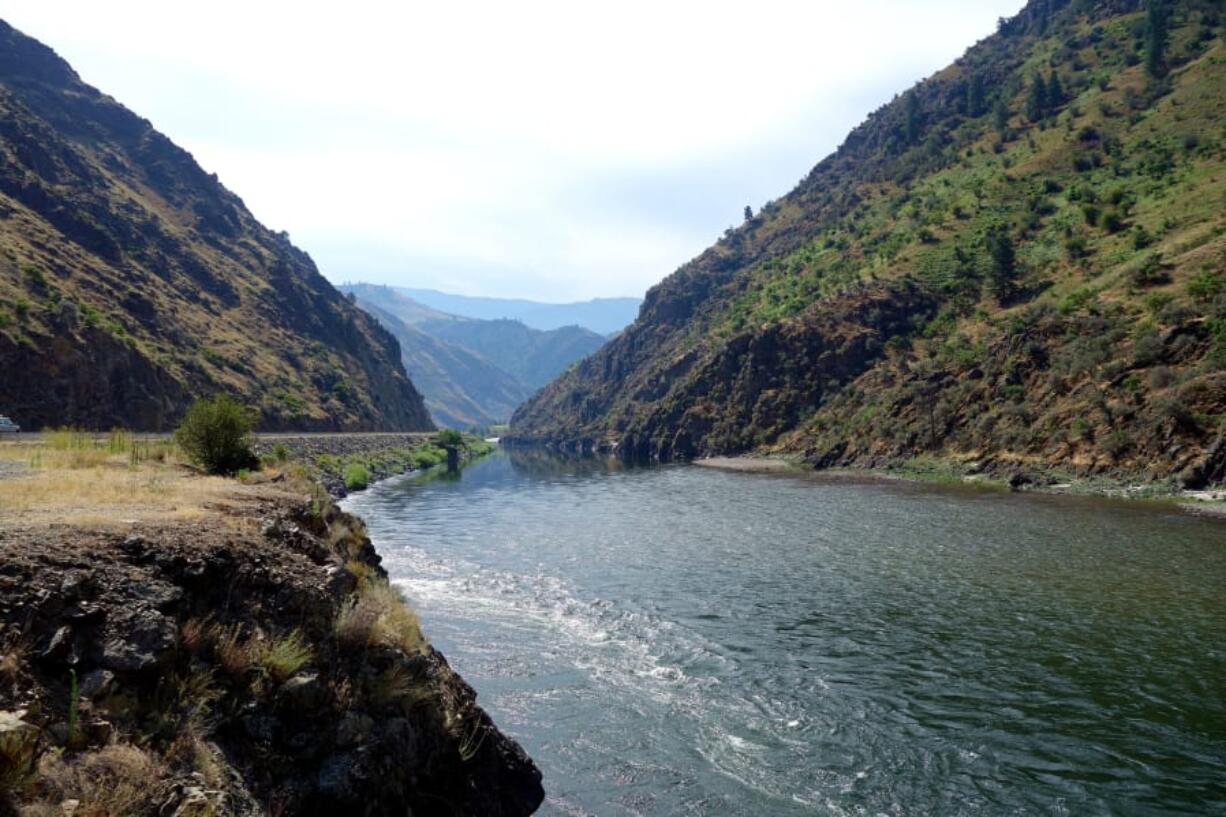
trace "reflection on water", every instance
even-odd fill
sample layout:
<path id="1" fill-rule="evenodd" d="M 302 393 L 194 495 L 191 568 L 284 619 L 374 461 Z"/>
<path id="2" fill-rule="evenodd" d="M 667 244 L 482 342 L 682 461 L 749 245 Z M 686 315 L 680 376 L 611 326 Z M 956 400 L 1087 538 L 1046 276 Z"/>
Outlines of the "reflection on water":
<path id="1" fill-rule="evenodd" d="M 648 468 L 514 451 L 483 460 L 449 481 L 433 475 L 388 481 L 347 501 L 366 520 L 387 567 L 421 610 L 425 628 L 504 728 L 523 742 L 546 774 L 546 814 L 649 815 L 1158 815 L 1226 813 L 1226 526 L 1176 513 L 1104 502 L 726 473 L 682 466 Z"/>

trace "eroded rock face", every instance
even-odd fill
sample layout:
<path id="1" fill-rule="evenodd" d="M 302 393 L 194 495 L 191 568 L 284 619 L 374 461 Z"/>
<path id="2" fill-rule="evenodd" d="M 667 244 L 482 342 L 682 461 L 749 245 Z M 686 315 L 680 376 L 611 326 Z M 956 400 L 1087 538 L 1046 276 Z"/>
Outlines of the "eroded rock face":
<path id="1" fill-rule="evenodd" d="M 932 313 L 938 303 L 931 293 L 907 282 L 866 288 L 823 304 L 795 320 L 761 326 L 716 344 L 686 348 L 670 323 L 697 308 L 682 295 L 683 304 L 668 309 L 663 294 L 650 298 L 644 314 L 662 314 L 658 326 L 636 325 L 523 405 L 514 416 L 509 444 L 546 444 L 573 451 L 608 449 L 631 460 L 667 460 L 743 452 L 775 440 L 792 429 L 826 399 L 883 357 L 888 339 L 911 330 Z M 662 353 L 661 349 L 677 348 L 674 355 Z"/>
<path id="2" fill-rule="evenodd" d="M 154 669 L 170 659 L 176 644 L 177 628 L 172 620 L 152 609 L 139 607 L 117 609 L 107 619 L 100 663 L 107 670 L 123 674 L 141 673 Z"/>
<path id="3" fill-rule="evenodd" d="M 228 519 L 221 516 L 119 532 L 56 528 L 0 532 L 0 714 L 0 769 L 30 769 L 37 756 L 54 748 L 68 769 L 94 769 L 136 763 L 115 750 L 132 748 L 147 796 L 135 814 L 198 814 L 206 804 L 215 815 L 416 815 L 517 817 L 532 813 L 544 798 L 540 773 L 518 745 L 500 732 L 476 703 L 476 695 L 432 648 L 419 653 L 375 643 L 343 646 L 335 632 L 341 610 L 352 605 L 359 585 L 348 566 L 360 561 L 365 582 L 382 575 L 377 556 L 356 520 L 328 506 L 270 490 Z M 35 785 L 22 789 L 25 798 L 79 799 L 84 809 L 93 794 Z M 277 660 L 268 650 L 297 637 L 306 655 Z"/>
<path id="4" fill-rule="evenodd" d="M 40 729 L 23 719 L 26 713 L 22 711 L 0 711 L 0 792 L 6 786 L 13 786 L 31 770 L 37 751 L 40 735 Z"/>

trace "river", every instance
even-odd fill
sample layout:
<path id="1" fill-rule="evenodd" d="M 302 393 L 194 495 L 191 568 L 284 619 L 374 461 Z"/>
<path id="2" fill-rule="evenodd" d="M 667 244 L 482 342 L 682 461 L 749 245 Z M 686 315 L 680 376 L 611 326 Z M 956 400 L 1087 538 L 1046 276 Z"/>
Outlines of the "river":
<path id="1" fill-rule="evenodd" d="M 422 614 L 424 630 L 474 688 L 498 724 L 522 743 L 545 773 L 546 815 L 1226 815 L 1226 525 L 1166 509 L 1095 500 L 718 471 L 691 466 L 635 467 L 500 452 L 469 467 L 456 479 L 431 474 L 390 479 L 348 499 L 345 507 L 363 517 L 391 575 Z"/>

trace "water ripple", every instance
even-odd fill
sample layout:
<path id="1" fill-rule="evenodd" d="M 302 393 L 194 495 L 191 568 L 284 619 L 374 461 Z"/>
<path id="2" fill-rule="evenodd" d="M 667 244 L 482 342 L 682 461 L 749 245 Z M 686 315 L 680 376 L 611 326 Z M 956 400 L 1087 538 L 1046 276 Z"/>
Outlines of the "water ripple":
<path id="1" fill-rule="evenodd" d="M 422 612 L 425 628 L 480 694 L 493 715 L 542 764 L 550 796 L 542 813 L 557 815 L 1226 815 L 1226 550 L 1221 525 L 1115 504 L 728 474 L 692 468 L 620 469 L 589 463 L 520 462 L 504 456 L 481 462 L 457 481 L 408 479 L 385 483 L 348 501 L 366 519 L 388 569 Z"/>

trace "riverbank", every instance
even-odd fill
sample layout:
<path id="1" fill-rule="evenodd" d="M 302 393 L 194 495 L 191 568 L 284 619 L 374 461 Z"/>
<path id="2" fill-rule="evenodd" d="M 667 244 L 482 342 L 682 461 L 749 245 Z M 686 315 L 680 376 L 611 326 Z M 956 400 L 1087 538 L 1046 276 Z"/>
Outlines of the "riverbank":
<path id="1" fill-rule="evenodd" d="M 746 455 L 731 457 L 716 457 L 694 460 L 694 465 L 713 469 L 746 473 L 795 475 L 858 481 L 903 481 L 972 486 L 988 489 L 1023 491 L 1056 495 L 1097 496 L 1134 501 L 1170 503 L 1189 513 L 1226 519 L 1226 486 L 1199 490 L 1186 490 L 1171 482 L 1145 482 L 1103 478 L 1086 479 L 1068 475 L 1036 475 L 1016 470 L 1007 475 L 984 471 L 976 464 L 936 458 L 921 458 L 893 468 L 845 468 L 815 469 L 799 460 L 787 457 Z"/>
<path id="2" fill-rule="evenodd" d="M 18 466 L 0 485 L 0 814 L 101 814 L 229 815 L 302 814 L 529 815 L 543 798 L 539 772 L 519 746 L 496 729 L 466 684 L 420 633 L 415 615 L 392 589 L 361 520 L 339 510 L 304 458 L 290 454 L 241 480 L 203 476 L 179 462 L 172 445 L 113 436 L 105 442 L 36 447 L 0 445 L 0 461 Z M 339 439 L 312 456 L 376 456 L 380 448 Z"/>

